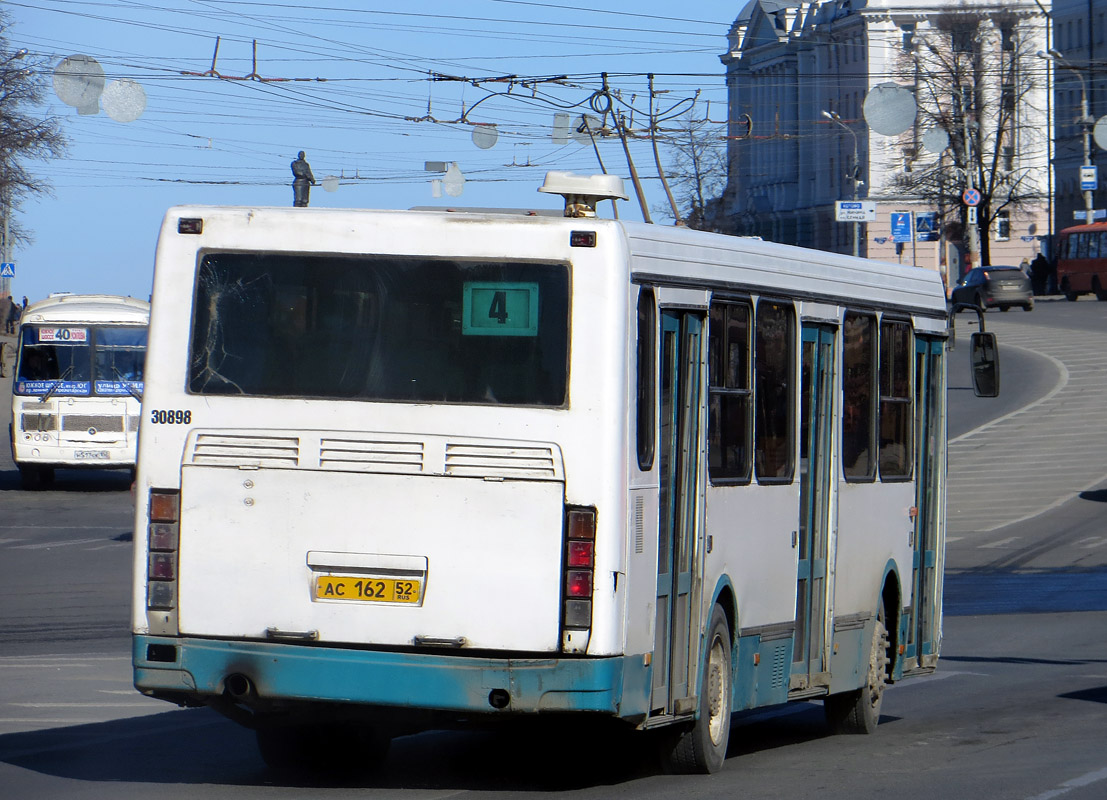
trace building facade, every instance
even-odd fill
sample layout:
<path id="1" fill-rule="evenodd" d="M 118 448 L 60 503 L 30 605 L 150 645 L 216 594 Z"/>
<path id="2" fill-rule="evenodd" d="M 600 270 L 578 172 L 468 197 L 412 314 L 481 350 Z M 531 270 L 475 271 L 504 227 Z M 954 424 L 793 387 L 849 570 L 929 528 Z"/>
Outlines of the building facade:
<path id="1" fill-rule="evenodd" d="M 728 83 L 728 183 L 721 200 L 718 226 L 729 231 L 805 246 L 936 268 L 955 280 L 971 263 L 1014 264 L 1034 258 L 1049 230 L 1049 155 L 1053 124 L 1046 113 L 1052 71 L 1036 51 L 1047 48 L 1048 6 L 1029 0 L 1008 3 L 836 0 L 809 2 L 750 1 L 729 29 L 729 51 L 722 56 Z M 862 224 L 836 221 L 836 200 L 875 203 L 876 219 Z M 976 189 L 983 199 L 972 213 L 962 200 L 965 189 Z"/>
<path id="2" fill-rule="evenodd" d="M 1094 136 L 1094 124 L 1107 114 L 1107 0 L 1058 0 L 1053 6 L 1050 46 L 1055 57 L 1049 60 L 1054 70 L 1054 93 L 1051 99 L 1056 132 L 1054 155 L 1054 227 L 1056 231 L 1084 222 L 1087 202 L 1081 184 L 1081 168 L 1086 162 L 1097 167 L 1097 182 L 1089 197 L 1094 211 L 1107 209 L 1107 189 L 1102 188 L 1107 177 L 1107 150 L 1099 146 L 1097 138 L 1107 143 L 1107 121 L 1100 127 L 1101 135 Z M 1084 119 L 1083 107 L 1086 102 L 1088 114 Z"/>

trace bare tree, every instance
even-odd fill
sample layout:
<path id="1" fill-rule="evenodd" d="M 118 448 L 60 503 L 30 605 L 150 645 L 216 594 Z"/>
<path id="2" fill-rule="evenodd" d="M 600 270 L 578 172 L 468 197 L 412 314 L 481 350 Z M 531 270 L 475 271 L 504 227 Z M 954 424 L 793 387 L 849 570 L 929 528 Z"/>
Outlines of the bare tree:
<path id="1" fill-rule="evenodd" d="M 1019 153 L 1042 145 L 1045 133 L 1037 129 L 1044 114 L 1032 107 L 1032 93 L 1039 88 L 1035 80 L 1035 47 L 1033 33 L 1012 14 L 953 10 L 936 17 L 929 29 L 918 34 L 913 51 L 905 54 L 900 62 L 901 78 L 915 78 L 919 111 L 916 128 L 900 140 L 910 169 L 897 175 L 893 185 L 904 194 L 923 198 L 937 208 L 943 229 L 967 241 L 973 263 L 990 264 L 989 237 L 977 235 L 979 230 L 987 231 L 1002 213 L 1009 219 L 1018 210 L 1040 203 L 1045 194 L 1032 167 L 1019 167 Z M 938 127 L 948 134 L 950 146 L 935 159 L 925 163 L 918 147 L 918 132 Z M 976 227 L 968 223 L 968 210 L 960 197 L 967 187 L 980 192 Z"/>
<path id="2" fill-rule="evenodd" d="M 29 55 L 25 49 L 12 50 L 9 41 L 10 15 L 0 10 L 0 214 L 12 214 L 28 196 L 50 191 L 48 183 L 34 175 L 27 162 L 60 156 L 64 153 L 66 142 L 59 119 L 42 112 L 50 67 L 45 59 Z M 12 240 L 29 238 L 12 220 L 8 219 L 8 233 Z"/>
<path id="3" fill-rule="evenodd" d="M 697 118 L 695 107 L 679 119 L 677 127 L 667 132 L 672 161 L 668 169 L 668 178 L 687 227 L 703 230 L 715 230 L 712 211 L 727 180 L 727 168 L 725 142 L 720 125 L 705 118 Z"/>

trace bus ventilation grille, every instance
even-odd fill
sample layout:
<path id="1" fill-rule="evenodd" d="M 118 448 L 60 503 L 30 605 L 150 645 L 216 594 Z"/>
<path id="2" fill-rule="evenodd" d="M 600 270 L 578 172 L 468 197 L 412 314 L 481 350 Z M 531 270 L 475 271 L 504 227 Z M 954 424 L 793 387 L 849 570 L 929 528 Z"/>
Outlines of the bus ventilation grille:
<path id="1" fill-rule="evenodd" d="M 243 467 L 266 467 L 347 472 L 419 475 L 444 475 L 487 479 L 564 480 L 564 468 L 560 450 L 553 444 L 496 440 L 461 440 L 438 436 L 417 437 L 383 433 L 358 434 L 303 432 L 287 435 L 246 432 L 232 433 L 195 431 L 184 464 L 203 466 Z"/>
<path id="2" fill-rule="evenodd" d="M 365 472 L 418 473 L 423 472 L 424 458 L 424 444 L 419 441 L 397 441 L 345 438 L 324 438 L 320 440 L 319 461 L 320 468 Z"/>
<path id="3" fill-rule="evenodd" d="M 299 438 L 294 436 L 289 437 L 213 434 L 200 433 L 196 437 L 191 456 L 191 463 L 201 465 L 241 466 L 246 465 L 294 467 L 298 465 L 299 457 Z"/>

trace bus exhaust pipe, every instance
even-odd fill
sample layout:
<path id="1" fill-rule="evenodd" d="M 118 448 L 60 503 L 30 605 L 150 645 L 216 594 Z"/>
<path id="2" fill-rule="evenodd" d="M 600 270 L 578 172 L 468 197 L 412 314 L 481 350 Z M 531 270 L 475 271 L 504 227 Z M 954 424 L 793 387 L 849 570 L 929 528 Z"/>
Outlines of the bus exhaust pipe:
<path id="1" fill-rule="evenodd" d="M 226 677 L 224 681 L 225 692 L 233 699 L 240 702 L 249 702 L 256 699 L 257 695 L 255 687 L 252 681 L 246 676 L 240 673 L 234 673 Z"/>

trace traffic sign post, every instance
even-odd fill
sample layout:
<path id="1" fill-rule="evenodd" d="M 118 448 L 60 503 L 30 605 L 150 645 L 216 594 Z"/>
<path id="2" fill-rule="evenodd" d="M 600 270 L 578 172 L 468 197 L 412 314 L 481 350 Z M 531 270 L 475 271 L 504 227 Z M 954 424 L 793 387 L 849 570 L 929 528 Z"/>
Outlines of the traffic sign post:
<path id="1" fill-rule="evenodd" d="M 1107 219 L 1107 209 L 1093 209 L 1093 221 Z M 1074 210 L 1073 215 L 1075 220 L 1087 221 L 1087 212 L 1084 210 Z"/>
<path id="2" fill-rule="evenodd" d="M 916 214 L 916 222 L 915 226 L 916 240 L 924 242 L 935 241 L 939 240 L 939 233 L 937 216 L 937 212 L 922 212 Z"/>
<path id="3" fill-rule="evenodd" d="M 1093 165 L 1080 167 L 1080 191 L 1092 191 L 1096 190 L 1098 184 L 1097 167 Z"/>
<path id="4" fill-rule="evenodd" d="M 913 238 L 910 212 L 891 212 L 891 230 L 893 242 L 898 243 L 910 242 Z"/>
<path id="5" fill-rule="evenodd" d="M 876 218 L 876 201 L 835 201 L 836 222 L 873 222 Z"/>

